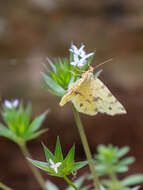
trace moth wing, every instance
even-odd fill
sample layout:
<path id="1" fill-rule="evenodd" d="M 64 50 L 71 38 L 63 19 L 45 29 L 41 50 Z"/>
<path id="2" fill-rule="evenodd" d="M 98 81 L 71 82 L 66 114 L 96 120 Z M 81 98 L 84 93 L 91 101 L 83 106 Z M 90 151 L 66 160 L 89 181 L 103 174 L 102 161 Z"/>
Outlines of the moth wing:
<path id="1" fill-rule="evenodd" d="M 97 106 L 95 101 L 93 101 L 93 97 L 94 98 L 92 94 L 91 84 L 91 80 L 89 80 L 89 81 L 83 84 L 82 85 L 78 90 L 76 95 L 72 97 L 72 99 L 71 100 L 75 107 L 78 111 L 79 112 L 89 115 L 96 115 L 98 112 Z"/>
<path id="2" fill-rule="evenodd" d="M 80 87 L 85 80 L 86 79 L 82 78 L 78 80 L 71 85 L 64 96 L 62 98 L 59 104 L 61 105 L 59 106 L 62 106 L 68 102 L 68 100 L 69 102 L 74 95 L 75 97 L 76 92 Z"/>
<path id="3" fill-rule="evenodd" d="M 108 114 L 114 116 L 112 115 L 121 114 L 125 114 L 126 112 L 126 111 L 122 104 L 114 97 L 110 91 L 104 84 L 100 79 L 96 78 L 94 78 L 91 82 L 92 94 L 94 98 L 94 102 L 96 103 L 96 106 L 99 112 Z"/>

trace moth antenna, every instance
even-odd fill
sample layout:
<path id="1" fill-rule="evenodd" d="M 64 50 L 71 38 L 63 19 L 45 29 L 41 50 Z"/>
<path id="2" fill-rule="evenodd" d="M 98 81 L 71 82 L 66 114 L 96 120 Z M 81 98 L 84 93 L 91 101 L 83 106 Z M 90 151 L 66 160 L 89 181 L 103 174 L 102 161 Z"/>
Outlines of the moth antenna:
<path id="1" fill-rule="evenodd" d="M 111 58 L 101 63 L 94 67 L 97 68 L 105 64 L 106 63 L 107 63 L 113 60 L 113 58 Z"/>

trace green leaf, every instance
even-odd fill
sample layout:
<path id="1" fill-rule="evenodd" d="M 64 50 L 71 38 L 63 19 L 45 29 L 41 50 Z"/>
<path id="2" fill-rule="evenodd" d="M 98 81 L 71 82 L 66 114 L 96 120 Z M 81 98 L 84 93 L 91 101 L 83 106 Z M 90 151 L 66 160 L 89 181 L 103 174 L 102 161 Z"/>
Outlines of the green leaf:
<path id="1" fill-rule="evenodd" d="M 47 180 L 45 184 L 47 189 L 52 190 L 59 190 L 59 189 L 55 184 L 48 180 L 48 182 Z"/>
<path id="2" fill-rule="evenodd" d="M 49 168 L 47 163 L 45 162 L 43 162 L 31 159 L 32 158 L 27 158 L 27 160 L 37 167 L 45 171 L 48 171 Z"/>
<path id="3" fill-rule="evenodd" d="M 70 80 L 69 85 L 68 83 L 68 88 L 72 85 L 75 79 L 75 76 L 73 75 Z"/>
<path id="4" fill-rule="evenodd" d="M 127 165 L 132 164 L 135 160 L 135 158 L 133 157 L 128 157 L 124 159 L 119 162 L 119 165 Z"/>
<path id="5" fill-rule="evenodd" d="M 93 77 L 98 78 L 103 70 L 102 69 L 100 70 L 93 75 L 95 76 Z"/>
<path id="6" fill-rule="evenodd" d="M 62 97 L 64 95 L 60 93 L 55 91 L 54 90 L 49 88 L 45 86 L 43 87 L 44 89 L 45 90 L 51 93 L 52 94 L 56 95 L 57 96 Z"/>
<path id="7" fill-rule="evenodd" d="M 123 180 L 122 181 L 123 185 L 127 186 L 134 185 L 138 184 L 143 182 L 143 174 L 135 174 L 137 175 L 132 175 L 128 177 L 127 177 Z"/>
<path id="8" fill-rule="evenodd" d="M 128 171 L 128 167 L 126 166 L 119 166 L 116 168 L 116 172 L 123 173 Z"/>
<path id="9" fill-rule="evenodd" d="M 30 125 L 28 129 L 28 132 L 33 132 L 39 129 L 46 116 L 48 112 L 47 110 L 46 112 L 45 112 L 39 116 L 34 119 Z"/>
<path id="10" fill-rule="evenodd" d="M 58 93 L 59 94 L 61 94 L 62 96 L 66 93 L 65 92 L 64 88 L 63 88 L 59 85 L 50 77 L 44 73 L 42 73 L 42 75 L 45 81 L 48 85 L 48 86 Z"/>
<path id="11" fill-rule="evenodd" d="M 63 156 L 60 142 L 59 137 L 57 137 L 57 139 L 55 151 L 55 160 L 53 161 L 58 162 L 62 162 L 63 160 Z"/>
<path id="12" fill-rule="evenodd" d="M 43 144 L 41 145 L 43 146 L 46 158 L 47 161 L 49 161 L 49 159 L 53 160 L 54 162 L 54 156 L 50 150 Z"/>
<path id="13" fill-rule="evenodd" d="M 52 68 L 52 69 L 55 74 L 57 73 L 56 68 L 56 67 L 48 57 L 47 60 L 48 62 Z"/>
<path id="14" fill-rule="evenodd" d="M 30 103 L 26 106 L 25 111 L 23 110 L 22 112 L 24 113 L 21 113 L 21 116 L 23 116 L 23 118 L 22 121 L 23 119 L 24 130 L 28 129 L 28 128 L 30 121 L 31 114 L 32 108 L 31 104 Z"/>
<path id="15" fill-rule="evenodd" d="M 75 162 L 74 165 L 74 171 L 76 171 L 85 166 L 88 164 L 88 161 L 83 161 L 79 162 Z"/>
<path id="16" fill-rule="evenodd" d="M 73 146 L 68 153 L 65 159 L 64 158 L 64 163 L 73 163 L 74 161 L 75 147 L 76 146 Z"/>
<path id="17" fill-rule="evenodd" d="M 17 137 L 14 133 L 2 124 L 0 122 L 0 136 L 3 136 L 16 142 L 18 141 L 16 141 Z"/>
<path id="18" fill-rule="evenodd" d="M 32 107 L 30 102 L 26 107 L 25 109 L 25 113 L 30 116 L 31 114 Z"/>
<path id="19" fill-rule="evenodd" d="M 26 133 L 22 136 L 26 142 L 27 141 L 34 139 L 38 137 L 42 134 L 46 132 L 48 129 L 43 129 L 39 131 L 34 133 Z"/>
<path id="20" fill-rule="evenodd" d="M 118 150 L 117 154 L 118 158 L 121 158 L 122 157 L 129 152 L 130 148 L 127 146 L 124 147 Z"/>
<path id="21" fill-rule="evenodd" d="M 43 66 L 46 72 L 49 73 L 51 72 L 47 65 L 45 64 L 43 64 Z"/>

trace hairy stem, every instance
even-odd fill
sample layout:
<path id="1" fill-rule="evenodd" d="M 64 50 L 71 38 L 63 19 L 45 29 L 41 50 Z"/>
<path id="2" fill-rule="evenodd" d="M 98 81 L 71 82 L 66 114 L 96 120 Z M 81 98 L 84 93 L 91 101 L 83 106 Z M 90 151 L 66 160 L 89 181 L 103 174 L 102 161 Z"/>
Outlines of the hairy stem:
<path id="1" fill-rule="evenodd" d="M 38 182 L 43 190 L 48 190 L 45 185 L 45 182 L 37 168 L 28 162 L 29 166 L 33 173 Z M 26 158 L 29 157 L 27 158 L 32 158 L 31 155 L 26 146 L 26 143 L 21 144 L 19 145 L 21 150 L 23 154 Z"/>
<path id="2" fill-rule="evenodd" d="M 75 186 L 70 180 L 67 176 L 64 176 L 65 181 L 76 190 L 81 190 Z"/>
<path id="3" fill-rule="evenodd" d="M 13 190 L 13 189 L 0 182 L 0 189 L 5 190 Z"/>
<path id="4" fill-rule="evenodd" d="M 88 143 L 85 133 L 82 123 L 80 119 L 79 114 L 73 104 L 72 103 L 72 107 L 74 116 L 76 123 L 80 136 L 84 149 L 88 162 L 91 173 L 93 176 L 93 182 L 96 189 L 96 190 L 100 190 L 100 185 L 98 177 L 96 173 L 96 172 L 93 159 L 91 153 Z"/>

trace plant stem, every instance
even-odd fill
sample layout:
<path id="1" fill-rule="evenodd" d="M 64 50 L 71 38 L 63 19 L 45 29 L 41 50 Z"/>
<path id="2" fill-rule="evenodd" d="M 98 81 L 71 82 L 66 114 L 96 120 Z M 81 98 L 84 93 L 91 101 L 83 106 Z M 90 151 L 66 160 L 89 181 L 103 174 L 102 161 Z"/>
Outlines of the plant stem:
<path id="1" fill-rule="evenodd" d="M 112 182 L 117 183 L 119 182 L 115 173 L 110 173 L 109 176 L 112 181 Z"/>
<path id="2" fill-rule="evenodd" d="M 13 190 L 13 189 L 7 186 L 2 183 L 0 183 L 0 189 L 7 190 Z"/>
<path id="3" fill-rule="evenodd" d="M 43 190 L 48 190 L 45 185 L 45 182 L 37 168 L 28 162 L 29 163 L 29 167 L 30 167 L 35 177 Z M 22 143 L 20 144 L 19 145 L 21 150 L 23 154 L 26 158 L 29 157 L 27 158 L 32 158 L 30 153 L 27 148 L 26 143 Z"/>
<path id="4" fill-rule="evenodd" d="M 98 177 L 96 173 L 96 172 L 93 159 L 92 158 L 91 152 L 89 147 L 87 139 L 85 133 L 82 123 L 80 119 L 79 114 L 73 104 L 72 103 L 72 107 L 74 116 L 76 123 L 80 136 L 84 149 L 88 162 L 91 173 L 93 175 L 93 179 L 94 185 L 96 189 L 96 190 L 100 190 L 100 185 Z"/>
<path id="5" fill-rule="evenodd" d="M 65 181 L 76 190 L 81 190 L 75 186 L 70 180 L 67 176 L 64 176 Z"/>

